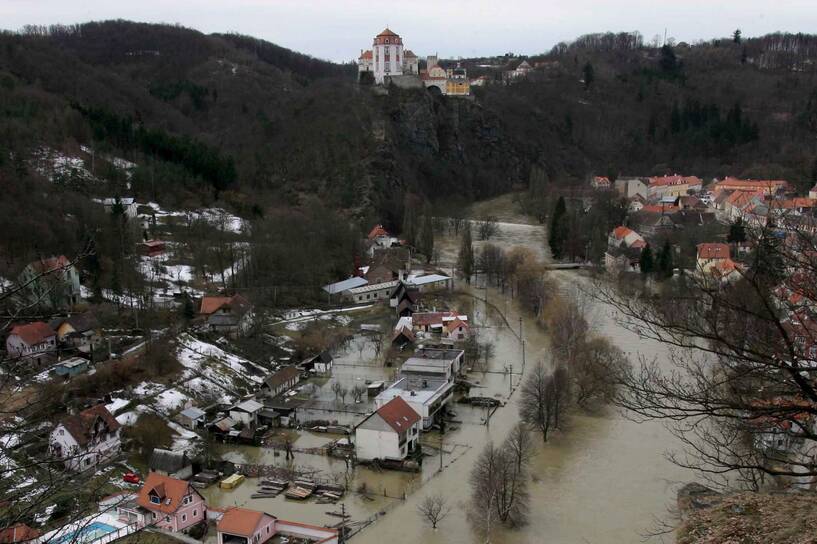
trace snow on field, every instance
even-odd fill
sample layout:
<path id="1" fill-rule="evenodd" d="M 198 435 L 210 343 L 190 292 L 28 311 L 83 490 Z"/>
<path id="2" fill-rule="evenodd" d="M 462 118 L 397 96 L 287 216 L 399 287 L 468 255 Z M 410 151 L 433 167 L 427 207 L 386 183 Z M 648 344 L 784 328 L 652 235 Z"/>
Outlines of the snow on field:
<path id="1" fill-rule="evenodd" d="M 148 201 L 147 205 L 153 209 L 153 215 L 159 220 L 169 217 L 185 218 L 189 222 L 199 219 L 203 219 L 212 226 L 216 228 L 235 233 L 241 233 L 246 226 L 245 221 L 241 218 L 232 214 L 221 208 L 207 208 L 191 211 L 169 211 L 162 209 L 158 203 Z"/>
<path id="2" fill-rule="evenodd" d="M 120 409 L 127 405 L 130 401 L 126 399 L 118 398 L 112 398 L 112 402 L 106 405 L 106 409 L 113 414 Z"/>
<path id="3" fill-rule="evenodd" d="M 134 425 L 138 419 L 139 415 L 138 411 L 130 411 L 116 416 L 116 420 L 122 425 Z"/>
<path id="4" fill-rule="evenodd" d="M 197 374 L 228 391 L 236 391 L 236 382 L 253 382 L 258 384 L 262 382 L 263 378 L 250 371 L 250 366 L 263 370 L 262 368 L 245 359 L 227 352 L 217 346 L 201 341 L 188 334 L 183 334 L 178 337 L 179 343 L 177 357 L 180 363 L 188 369 L 190 378 Z"/>
<path id="5" fill-rule="evenodd" d="M 158 383 L 150 382 L 143 382 L 133 389 L 133 394 L 140 397 L 147 396 L 151 396 L 155 395 L 164 389 L 166 387 Z"/>
<path id="6" fill-rule="evenodd" d="M 213 383 L 201 377 L 194 377 L 181 385 L 192 397 L 205 397 L 221 404 L 231 404 L 239 398 L 218 387 L 214 387 Z"/>
<path id="7" fill-rule="evenodd" d="M 34 154 L 33 167 L 36 171 L 53 182 L 58 182 L 72 179 L 81 181 L 96 182 L 100 181 L 92 173 L 85 168 L 85 161 L 81 158 L 68 156 L 59 151 L 49 147 L 43 146 L 38 149 Z"/>
<path id="8" fill-rule="evenodd" d="M 164 415 L 168 415 L 172 412 L 184 407 L 185 403 L 190 400 L 190 397 L 184 393 L 174 388 L 162 392 L 154 398 L 154 407 Z"/>
<path id="9" fill-rule="evenodd" d="M 104 160 L 109 162 L 116 168 L 124 172 L 127 179 L 130 180 L 133 174 L 132 170 L 134 170 L 138 165 L 125 159 L 104 154 L 100 154 L 99 157 Z M 89 155 L 94 155 L 94 150 L 87 146 L 80 146 L 81 150 Z"/>

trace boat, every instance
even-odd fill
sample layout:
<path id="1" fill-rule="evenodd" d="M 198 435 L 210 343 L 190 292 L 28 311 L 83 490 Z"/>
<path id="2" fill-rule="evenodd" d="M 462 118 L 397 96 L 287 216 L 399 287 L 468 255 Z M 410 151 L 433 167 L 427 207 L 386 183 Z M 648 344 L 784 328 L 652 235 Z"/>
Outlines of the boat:
<path id="1" fill-rule="evenodd" d="M 219 487 L 223 489 L 233 489 L 239 485 L 245 480 L 245 476 L 241 474 L 233 474 L 220 482 Z"/>

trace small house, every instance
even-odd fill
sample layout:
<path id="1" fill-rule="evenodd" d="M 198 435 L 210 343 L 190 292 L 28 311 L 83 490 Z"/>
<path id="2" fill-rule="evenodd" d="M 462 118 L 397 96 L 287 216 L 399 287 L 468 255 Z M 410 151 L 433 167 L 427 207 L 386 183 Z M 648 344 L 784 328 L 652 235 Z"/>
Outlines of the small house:
<path id="1" fill-rule="evenodd" d="M 149 240 L 145 240 L 139 244 L 139 249 L 141 254 L 150 257 L 155 257 L 163 254 L 166 250 L 166 245 L 164 241 L 153 239 Z"/>
<path id="2" fill-rule="evenodd" d="M 179 423 L 190 429 L 195 429 L 200 427 L 205 423 L 206 413 L 202 410 L 192 406 L 185 409 L 178 414 Z"/>
<path id="3" fill-rule="evenodd" d="M 250 399 L 239 403 L 232 407 L 229 411 L 230 418 L 237 422 L 240 422 L 249 427 L 253 427 L 257 424 L 259 412 L 260 413 L 264 406 L 255 400 Z"/>
<path id="4" fill-rule="evenodd" d="M 34 322 L 28 324 L 13 326 L 6 341 L 6 350 L 9 357 L 29 360 L 38 367 L 51 362 L 53 358 L 53 354 L 56 350 L 56 333 L 46 322 Z"/>
<path id="5" fill-rule="evenodd" d="M 201 494 L 187 481 L 182 480 L 151 472 L 139 492 L 136 503 L 142 508 L 148 511 L 147 522 L 160 529 L 175 532 L 183 531 L 207 518 L 205 501 Z"/>
<path id="6" fill-rule="evenodd" d="M 58 362 L 54 367 L 54 371 L 57 376 L 68 378 L 87 372 L 90 367 L 90 362 L 86 359 L 79 357 L 72 357 Z"/>
<path id="7" fill-rule="evenodd" d="M 217 525 L 218 544 L 263 544 L 274 537 L 276 533 L 275 526 L 276 518 L 263 512 L 235 507 L 226 511 Z"/>
<path id="8" fill-rule="evenodd" d="M 731 257 L 729 244 L 724 243 L 702 243 L 697 245 L 697 258 L 696 265 L 698 270 L 702 273 L 706 273 L 716 264 Z"/>
<path id="9" fill-rule="evenodd" d="M 274 397 L 288 390 L 296 385 L 300 379 L 300 373 L 297 368 L 290 366 L 282 369 L 266 377 L 264 381 L 261 385 L 261 393 L 270 397 Z"/>
<path id="10" fill-rule="evenodd" d="M 65 309 L 73 307 L 81 301 L 81 297 L 79 273 L 69 259 L 63 255 L 38 260 L 30 263 L 25 267 L 18 279 L 19 285 L 23 286 L 30 305 L 56 309 Z"/>
<path id="11" fill-rule="evenodd" d="M 23 523 L 15 523 L 0 530 L 0 544 L 20 544 L 35 541 L 43 534 L 40 530 L 30 527 Z"/>
<path id="12" fill-rule="evenodd" d="M 185 452 L 176 452 L 164 449 L 155 448 L 152 453 L 149 462 L 150 471 L 165 476 L 181 480 L 187 480 L 191 478 L 193 474 L 192 462 L 188 458 Z"/>
<path id="13" fill-rule="evenodd" d="M 89 311 L 81 314 L 76 314 L 67 318 L 56 321 L 52 326 L 56 332 L 58 341 L 63 344 L 69 345 L 75 347 L 83 347 L 92 345 L 98 343 L 101 337 L 99 324 L 94 313 Z"/>
<path id="14" fill-rule="evenodd" d="M 55 427 L 50 436 L 50 449 L 53 456 L 63 460 L 67 468 L 74 470 L 83 470 L 90 469 L 118 455 L 121 451 L 120 432 L 121 426 L 104 405 L 99 404 L 76 414 L 67 416 Z"/>
<path id="15" fill-rule="evenodd" d="M 199 313 L 204 319 L 208 328 L 214 332 L 234 334 L 245 333 L 249 330 L 252 318 L 251 305 L 243 296 L 237 294 L 229 297 L 221 296 L 206 296 L 202 298 Z"/>
<path id="16" fill-rule="evenodd" d="M 330 373 L 333 365 L 333 359 L 331 354 L 327 351 L 324 351 L 319 354 L 307 359 L 298 365 L 303 370 L 309 372 L 313 372 L 317 374 L 326 374 Z"/>
<path id="17" fill-rule="evenodd" d="M 396 396 L 388 402 L 384 404 L 360 423 L 355 429 L 355 446 L 357 458 L 362 461 L 381 460 L 403 460 L 416 449 L 419 440 L 421 424 L 421 418 L 415 410 L 400 397 Z"/>

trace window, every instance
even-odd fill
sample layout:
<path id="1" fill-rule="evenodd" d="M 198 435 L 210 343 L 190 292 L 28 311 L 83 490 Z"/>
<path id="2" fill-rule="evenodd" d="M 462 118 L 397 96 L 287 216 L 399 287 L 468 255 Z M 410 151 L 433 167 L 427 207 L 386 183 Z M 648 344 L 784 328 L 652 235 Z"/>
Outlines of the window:
<path id="1" fill-rule="evenodd" d="M 154 495 L 150 497 L 150 502 L 154 504 L 161 504 L 161 498 L 157 496 Z"/>
<path id="2" fill-rule="evenodd" d="M 181 520 L 182 522 L 186 522 L 186 514 L 182 514 Z"/>
<path id="3" fill-rule="evenodd" d="M 166 516 L 165 518 L 165 522 L 168 522 L 169 524 L 170 520 L 170 516 Z"/>
<path id="4" fill-rule="evenodd" d="M 197 510 L 194 510 L 193 512 L 193 516 L 194 518 L 197 517 Z"/>
<path id="5" fill-rule="evenodd" d="M 270 532 L 270 527 L 268 524 L 266 528 L 266 533 L 269 534 Z"/>
<path id="6" fill-rule="evenodd" d="M 183 500 L 183 504 L 190 504 L 188 503 L 192 502 L 192 496 L 188 495 L 189 496 L 185 496 Z"/>
<path id="7" fill-rule="evenodd" d="M 158 516 L 157 513 L 154 512 L 152 515 L 152 516 L 154 520 L 157 519 Z"/>

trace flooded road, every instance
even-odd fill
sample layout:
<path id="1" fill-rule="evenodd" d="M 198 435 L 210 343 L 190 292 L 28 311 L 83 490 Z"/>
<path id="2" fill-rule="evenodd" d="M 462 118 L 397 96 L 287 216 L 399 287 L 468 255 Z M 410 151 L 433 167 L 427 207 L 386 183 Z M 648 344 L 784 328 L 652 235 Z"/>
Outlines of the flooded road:
<path id="1" fill-rule="evenodd" d="M 659 422 L 634 423 L 610 408 L 593 415 L 574 412 L 564 432 L 553 433 L 546 444 L 539 442 L 533 462 L 529 524 L 517 530 L 496 530 L 490 541 L 500 543 L 523 543 L 630 544 L 638 542 L 673 542 L 673 536 L 642 538 L 655 527 L 655 519 L 671 520 L 668 510 L 674 506 L 677 485 L 693 480 L 695 475 L 666 461 L 665 452 L 680 449 L 680 444 Z M 468 476 L 476 458 L 487 441 L 501 442 L 518 419 L 517 393 L 485 423 L 486 410 L 460 404 L 450 405 L 460 423 L 444 435 L 442 469 L 439 473 L 439 432 L 423 433 L 424 450 L 429 453 L 419 474 L 375 471 L 358 466 L 348 477 L 352 492 L 365 484 L 369 497 L 350 492 L 343 501 L 354 522 L 377 517 L 374 522 L 351 540 L 360 544 L 401 543 L 473 543 L 485 541 L 473 531 L 465 512 L 470 495 Z M 475 394 L 505 399 L 521 379 L 522 355 L 518 333 L 521 319 L 525 339 L 527 367 L 546 356 L 549 338 L 510 298 L 495 290 L 469 287 L 458 283 L 467 293 L 459 297 L 460 310 L 470 312 L 472 325 L 481 342 L 492 341 L 497 351 L 486 372 L 472 372 L 468 378 L 482 386 Z M 267 511 L 282 518 L 324 525 L 340 521 L 326 512 L 340 510 L 340 506 L 297 502 L 284 499 L 250 499 L 258 483 L 250 479 L 233 491 L 205 490 L 209 501 L 216 506 L 241 505 Z M 663 344 L 642 339 L 619 325 L 610 307 L 596 304 L 591 307 L 592 324 L 636 361 L 639 356 L 666 362 L 669 353 Z M 367 348 L 354 343 L 339 357 L 338 378 L 356 382 L 366 378 L 384 379 L 392 371 L 367 362 L 377 359 Z M 546 260 L 545 231 L 540 225 L 501 223 L 499 235 L 490 241 L 506 249 L 518 244 L 528 247 Z M 436 532 L 425 525 L 417 514 L 417 505 L 426 495 L 442 493 L 453 508 Z M 319 470 L 319 478 L 346 478 L 344 461 L 299 452 L 294 463 Z M 225 457 L 234 461 L 283 465 L 283 457 L 266 448 L 232 447 Z M 451 234 L 435 241 L 443 268 L 450 268 L 455 261 L 459 241 Z M 590 280 L 574 271 L 551 272 L 562 288 L 592 289 Z M 304 433 L 294 446 L 311 448 L 328 442 L 333 436 Z M 512 366 L 513 376 L 505 371 Z"/>

